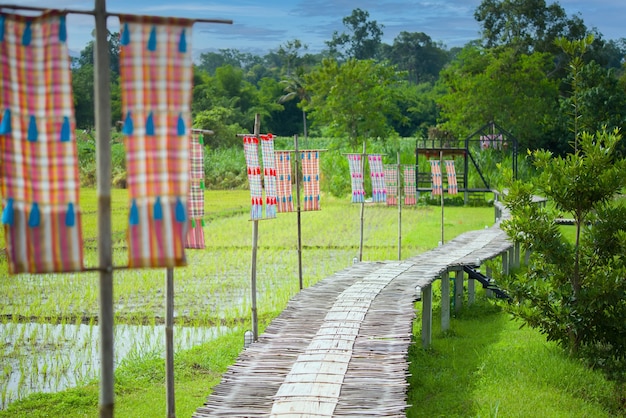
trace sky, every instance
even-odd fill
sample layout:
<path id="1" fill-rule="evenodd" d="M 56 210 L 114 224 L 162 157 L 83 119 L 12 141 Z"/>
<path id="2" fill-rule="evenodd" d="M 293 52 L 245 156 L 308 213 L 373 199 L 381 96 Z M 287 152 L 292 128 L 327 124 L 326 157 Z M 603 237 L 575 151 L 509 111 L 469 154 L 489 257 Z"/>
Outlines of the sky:
<path id="1" fill-rule="evenodd" d="M 369 19 L 383 26 L 383 42 L 390 44 L 401 31 L 426 33 L 433 41 L 442 43 L 448 48 L 462 46 L 469 41 L 480 37 L 480 28 L 473 15 L 481 0 L 262 0 L 107 0 L 107 11 L 116 13 L 233 20 L 233 25 L 200 23 L 194 24 L 192 47 L 197 58 L 201 52 L 216 51 L 228 48 L 263 55 L 297 38 L 308 46 L 308 52 L 316 53 L 326 48 L 325 41 L 332 39 L 333 33 L 347 31 L 341 20 L 357 8 L 369 12 Z M 564 8 L 568 16 L 579 14 L 588 28 L 596 28 L 606 40 L 626 38 L 626 26 L 623 22 L 626 15 L 626 0 L 559 0 L 559 4 Z M 92 32 L 94 28 L 93 17 L 87 15 L 69 14 L 68 19 L 68 44 L 71 52 L 77 55 L 92 38 Z M 94 0 L 0 0 L 0 4 L 15 4 L 48 8 L 89 10 L 94 8 Z M 118 18 L 110 17 L 108 21 L 109 31 L 119 32 Z M 555 2 L 547 0 L 548 5 Z"/>

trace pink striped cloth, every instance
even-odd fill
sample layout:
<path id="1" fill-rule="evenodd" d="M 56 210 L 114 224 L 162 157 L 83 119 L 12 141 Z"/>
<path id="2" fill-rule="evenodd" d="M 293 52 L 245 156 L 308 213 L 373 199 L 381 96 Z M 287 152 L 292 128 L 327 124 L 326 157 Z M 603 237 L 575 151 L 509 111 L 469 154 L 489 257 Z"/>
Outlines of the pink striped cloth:
<path id="1" fill-rule="evenodd" d="M 403 173 L 404 185 L 404 204 L 407 206 L 416 205 L 416 173 L 415 166 L 411 165 L 404 165 Z"/>
<path id="2" fill-rule="evenodd" d="M 190 136 L 189 171 L 190 180 L 189 183 L 189 190 L 187 199 L 188 203 L 188 208 L 189 226 L 187 231 L 185 248 L 200 249 L 205 248 L 204 234 L 203 229 L 204 223 L 203 219 L 204 215 L 204 189 L 203 146 L 203 137 L 202 133 L 193 130 Z"/>
<path id="3" fill-rule="evenodd" d="M 172 267 L 186 264 L 184 248 L 188 221 L 187 197 L 189 189 L 189 132 L 191 124 L 191 99 L 193 72 L 193 64 L 190 44 L 192 20 L 121 15 L 120 19 L 121 31 L 120 46 L 120 84 L 122 95 L 123 132 L 125 136 L 128 187 L 131 204 L 129 220 L 129 267 Z"/>
<path id="4" fill-rule="evenodd" d="M 279 213 L 286 212 L 293 212 L 294 210 L 292 191 L 291 157 L 292 151 L 275 151 L 275 161 L 277 173 L 276 180 L 277 178 L 277 207 Z"/>
<path id="5" fill-rule="evenodd" d="M 258 139 L 254 136 L 244 136 L 243 140 L 244 148 L 244 152 L 247 168 L 248 179 L 251 197 L 251 209 L 250 216 L 251 220 L 255 220 L 262 219 L 262 211 L 263 205 L 262 190 L 261 169 L 258 154 Z"/>
<path id="6" fill-rule="evenodd" d="M 397 205 L 398 191 L 398 165 L 394 164 L 384 164 L 384 177 L 386 189 L 386 201 L 388 206 L 393 206 Z"/>
<path id="7" fill-rule="evenodd" d="M 384 173 L 382 159 L 382 155 L 378 154 L 369 154 L 368 157 L 370 169 L 370 173 L 372 188 L 372 198 L 373 202 L 378 203 L 386 202 L 386 196 L 387 192 L 386 190 Z"/>
<path id="8" fill-rule="evenodd" d="M 58 12 L 49 12 L 35 17 L 0 13 L 0 188 L 2 195 L 2 222 L 4 226 L 9 269 L 10 273 L 38 273 L 80 271 L 83 267 L 82 232 L 74 113 L 69 55 L 67 44 L 66 15 Z"/>
<path id="9" fill-rule="evenodd" d="M 320 173 L 319 166 L 319 151 L 308 151 L 306 150 L 301 152 L 301 159 L 303 178 L 303 190 L 304 194 L 303 209 L 305 211 L 311 211 L 320 210 L 320 194 L 319 177 Z"/>
<path id="10" fill-rule="evenodd" d="M 453 195 L 458 194 L 458 187 L 456 173 L 453 159 L 444 161 L 446 169 L 448 185 L 448 194 Z"/>
<path id="11" fill-rule="evenodd" d="M 269 133 L 264 135 L 260 135 L 261 141 L 263 168 L 263 176 L 265 189 L 266 205 L 266 219 L 275 218 L 277 213 L 277 175 L 274 148 L 274 139 L 273 134 Z"/>
<path id="12" fill-rule="evenodd" d="M 364 202 L 365 196 L 363 173 L 362 154 L 347 154 L 347 156 L 351 178 L 352 196 L 351 203 L 360 203 Z"/>

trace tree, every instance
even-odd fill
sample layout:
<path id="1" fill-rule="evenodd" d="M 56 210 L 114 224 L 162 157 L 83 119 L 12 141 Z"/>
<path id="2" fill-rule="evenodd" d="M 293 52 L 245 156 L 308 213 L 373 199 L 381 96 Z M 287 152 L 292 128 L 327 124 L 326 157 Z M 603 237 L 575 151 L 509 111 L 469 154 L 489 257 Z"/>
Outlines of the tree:
<path id="1" fill-rule="evenodd" d="M 284 84 L 284 90 L 285 94 L 280 97 L 278 101 L 280 103 L 284 103 L 298 98 L 298 107 L 302 109 L 303 130 L 305 141 L 308 137 L 306 112 L 305 107 L 311 98 L 301 74 L 300 76 L 294 74 L 289 76 L 285 79 L 280 81 L 283 86 Z"/>
<path id="2" fill-rule="evenodd" d="M 545 131 L 550 130 L 555 122 L 554 115 L 557 111 L 558 95 L 558 81 L 548 77 L 548 73 L 554 68 L 552 55 L 545 53 L 520 54 L 513 48 L 500 48 L 486 49 L 473 45 L 467 45 L 449 66 L 442 70 L 439 82 L 447 92 L 437 99 L 443 128 L 452 132 L 459 138 L 463 138 L 489 121 L 496 121 L 519 139 L 521 149 L 528 148 L 535 149 L 545 145 L 542 141 Z"/>
<path id="3" fill-rule="evenodd" d="M 304 108 L 316 124 L 326 126 L 330 134 L 339 137 L 347 136 L 349 145 L 357 149 L 361 139 L 383 137 L 393 133 L 389 123 L 390 118 L 397 117 L 396 92 L 393 87 L 399 82 L 400 76 L 393 66 L 375 63 L 371 60 L 350 59 L 342 65 L 331 59 L 324 59 L 320 67 L 305 76 L 305 81 L 311 94 L 311 100 L 307 102 Z"/>
<path id="4" fill-rule="evenodd" d="M 484 46 L 488 48 L 499 46 L 514 46 L 524 52 L 558 52 L 553 42 L 560 37 L 565 37 L 571 40 L 580 39 L 586 36 L 587 30 L 582 20 L 577 16 L 567 17 L 565 11 L 558 3 L 546 4 L 545 0 L 483 0 L 476 10 L 474 16 L 477 21 L 482 25 L 482 35 Z"/>
<path id="5" fill-rule="evenodd" d="M 383 25 L 379 25 L 376 21 L 368 21 L 369 13 L 358 8 L 355 8 L 351 15 L 343 18 L 343 24 L 349 29 L 350 35 L 344 32 L 340 34 L 336 31 L 333 33 L 332 40 L 326 42 L 330 50 L 331 55 L 342 58 L 371 59 L 375 58 L 381 44 L 381 40 L 383 33 Z"/>
<path id="6" fill-rule="evenodd" d="M 393 45 L 389 49 L 386 57 L 401 70 L 408 72 L 410 82 L 417 84 L 424 82 L 434 82 L 438 77 L 441 70 L 448 61 L 448 54 L 441 46 L 434 42 L 429 36 L 422 32 L 415 32 L 411 33 L 403 31 L 394 39 Z"/>
<path id="7" fill-rule="evenodd" d="M 536 151 L 531 155 L 540 174 L 532 183 L 512 182 L 506 204 L 511 210 L 512 218 L 501 225 L 513 241 L 521 244 L 522 248 L 532 252 L 528 268 L 513 276 L 500 278 L 513 297 L 512 312 L 527 324 L 540 329 L 550 340 L 554 340 L 574 354 L 584 348 L 596 360 L 626 362 L 626 330 L 623 326 L 626 309 L 624 298 L 626 292 L 626 210 L 612 199 L 626 183 L 626 160 L 618 157 L 616 152 L 621 136 L 618 132 L 601 131 L 594 135 L 584 132 L 581 136 L 578 151 L 563 157 L 554 157 L 549 151 Z M 576 230 L 575 240 L 572 244 L 562 234 L 556 220 L 562 213 L 573 217 Z M 532 193 L 539 193 L 553 202 L 555 209 L 531 204 Z"/>

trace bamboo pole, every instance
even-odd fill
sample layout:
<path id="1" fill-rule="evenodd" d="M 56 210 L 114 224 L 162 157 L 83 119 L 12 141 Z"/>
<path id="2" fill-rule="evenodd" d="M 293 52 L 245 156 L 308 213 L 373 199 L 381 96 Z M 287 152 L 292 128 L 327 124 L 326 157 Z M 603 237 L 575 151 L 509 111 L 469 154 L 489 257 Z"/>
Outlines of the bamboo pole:
<path id="1" fill-rule="evenodd" d="M 362 260 L 363 249 L 364 235 L 364 215 L 365 197 L 361 203 L 360 214 L 360 235 L 359 254 L 358 259 L 360 263 Z M 364 168 L 365 170 L 366 147 L 366 143 L 364 139 L 363 144 L 363 148 L 361 166 L 361 173 L 363 177 L 363 183 L 365 179 Z"/>
<path id="2" fill-rule="evenodd" d="M 400 166 L 401 168 L 400 161 L 400 153 L 398 150 L 397 155 L 397 180 L 396 191 L 398 211 L 398 260 L 402 260 L 402 220 L 401 189 L 400 185 L 401 183 L 400 170 L 401 172 Z"/>
<path id="3" fill-rule="evenodd" d="M 174 346 L 173 342 L 174 304 L 174 272 L 173 268 L 166 268 L 166 307 L 165 330 L 165 343 L 166 365 L 166 377 L 165 381 L 166 387 L 166 406 L 167 418 L 175 418 L 175 402 L 174 379 Z"/>
<path id="4" fill-rule="evenodd" d="M 99 289 L 99 318 L 100 340 L 100 387 L 99 410 L 100 418 L 111 418 L 114 414 L 114 333 L 112 249 L 111 200 L 111 165 L 110 132 L 111 117 L 110 102 L 110 76 L 109 69 L 110 59 L 108 50 L 106 0 L 95 0 L 94 14 L 95 18 L 95 51 L 94 55 L 95 63 L 94 82 L 97 167 L 98 227 L 98 252 L 100 272 Z"/>
<path id="5" fill-rule="evenodd" d="M 297 241 L 298 263 L 299 285 L 300 290 L 304 289 L 303 288 L 302 258 L 301 228 L 301 214 L 300 191 L 299 171 L 300 163 L 299 165 L 300 159 L 298 145 L 298 136 L 294 135 L 295 163 L 296 194 L 297 208 L 297 232 L 298 236 Z"/>
<path id="6" fill-rule="evenodd" d="M 256 289 L 257 258 L 258 244 L 258 232 L 259 220 L 253 220 L 252 241 L 251 271 L 251 301 L 253 341 L 258 341 L 258 323 Z M 260 114 L 255 114 L 254 131 L 254 135 L 258 138 L 260 134 Z"/>
<path id="7" fill-rule="evenodd" d="M 442 246 L 445 242 L 444 237 L 444 202 L 443 181 L 443 176 L 442 172 L 443 168 L 443 153 L 444 152 L 440 151 L 440 164 L 441 186 L 441 200 L 440 198 L 441 206 L 441 242 Z"/>

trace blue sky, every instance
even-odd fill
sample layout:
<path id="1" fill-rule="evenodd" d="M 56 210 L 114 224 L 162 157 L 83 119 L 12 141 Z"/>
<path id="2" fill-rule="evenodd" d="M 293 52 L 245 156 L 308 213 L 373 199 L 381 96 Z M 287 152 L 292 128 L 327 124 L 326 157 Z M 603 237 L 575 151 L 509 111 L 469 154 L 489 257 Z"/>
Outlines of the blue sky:
<path id="1" fill-rule="evenodd" d="M 401 31 L 424 32 L 435 41 L 443 42 L 447 47 L 462 46 L 468 41 L 479 37 L 479 26 L 472 16 L 481 0 L 267 0 L 263 1 L 243 0 L 107 0 L 107 9 L 111 12 L 165 16 L 230 19 L 234 24 L 226 25 L 195 23 L 192 47 L 197 55 L 202 52 L 228 48 L 260 54 L 276 49 L 288 41 L 299 39 L 309 46 L 309 51 L 317 52 L 325 48 L 325 41 L 330 40 L 334 31 L 341 32 L 345 30 L 341 20 L 356 8 L 368 11 L 371 19 L 383 25 L 384 36 L 383 41 L 390 44 Z M 626 26 L 623 22 L 626 17 L 626 0 L 560 0 L 559 3 L 569 15 L 580 14 L 588 28 L 596 28 L 608 39 L 626 38 Z M 68 20 L 68 39 L 70 50 L 79 52 L 92 37 L 93 18 L 85 15 L 69 15 Z M 0 0 L 0 4 L 13 4 L 64 9 L 93 9 L 94 0 Z M 110 17 L 109 22 L 110 31 L 120 31 L 117 18 Z M 554 1 L 547 0 L 548 5 Z"/>

